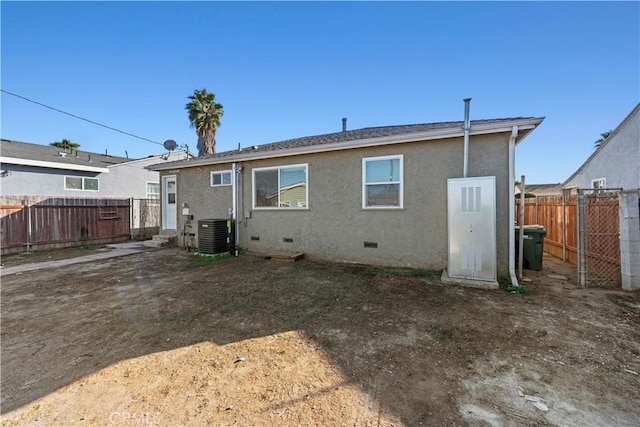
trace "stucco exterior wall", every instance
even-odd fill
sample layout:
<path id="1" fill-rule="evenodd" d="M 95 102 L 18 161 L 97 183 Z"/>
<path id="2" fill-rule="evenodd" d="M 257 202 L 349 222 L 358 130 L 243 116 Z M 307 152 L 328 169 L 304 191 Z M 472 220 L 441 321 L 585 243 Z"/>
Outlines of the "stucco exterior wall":
<path id="1" fill-rule="evenodd" d="M 375 264 L 410 266 L 440 269 L 447 267 L 447 178 L 461 178 L 463 169 L 463 138 L 446 140 L 408 143 L 374 148 L 364 148 L 316 154 L 243 162 L 239 179 L 241 208 L 238 213 L 241 247 L 259 251 L 284 250 L 298 250 L 313 258 Z M 509 134 L 471 137 L 470 149 L 469 176 L 496 176 L 498 275 L 506 275 L 508 271 L 508 233 L 512 228 L 508 223 L 508 148 Z M 252 209 L 252 170 L 256 168 L 308 163 L 308 210 Z M 227 170 L 232 167 L 227 164 L 207 167 L 182 168 L 179 172 L 167 171 L 161 175 L 176 175 L 178 207 L 187 202 L 196 224 L 199 218 L 228 218 L 232 198 L 231 187 L 209 187 L 209 173 L 214 170 Z M 402 209 L 362 209 L 362 158 L 367 157 L 393 155 L 404 154 L 404 205 Z M 378 248 L 364 248 L 364 241 L 378 243 Z M 178 212 L 178 230 L 182 230 L 184 219 Z"/>
<path id="2" fill-rule="evenodd" d="M 565 183 L 565 187 L 592 188 L 592 180 L 606 178 L 606 188 L 636 189 L 640 188 L 640 151 L 640 110 L 636 110 L 629 120 L 582 168 L 579 172 Z"/>

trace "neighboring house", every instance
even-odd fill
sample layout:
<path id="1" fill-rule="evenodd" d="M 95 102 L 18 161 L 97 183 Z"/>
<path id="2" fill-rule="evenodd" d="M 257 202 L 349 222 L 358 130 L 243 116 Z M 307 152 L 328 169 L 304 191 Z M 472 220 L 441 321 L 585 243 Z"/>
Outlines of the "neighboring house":
<path id="1" fill-rule="evenodd" d="M 57 197 L 86 198 L 134 199 L 131 211 L 131 226 L 132 236 L 157 232 L 159 225 L 159 212 L 160 188 L 158 172 L 149 171 L 146 167 L 160 162 L 181 160 L 187 157 L 184 152 L 174 152 L 169 154 L 138 159 L 93 153 L 77 150 L 66 150 L 51 146 L 34 144 L 2 139 L 0 147 L 0 196 L 28 196 L 31 203 L 40 202 L 44 199 Z M 157 201 L 149 203 L 138 199 Z"/>
<path id="2" fill-rule="evenodd" d="M 549 184 L 526 184 L 525 182 L 526 188 L 525 190 L 527 194 L 533 194 L 536 196 L 547 196 L 562 195 L 563 183 Z M 520 186 L 515 184 L 515 193 L 516 195 L 520 194 Z"/>
<path id="3" fill-rule="evenodd" d="M 51 146 L 34 144 L 2 139 L 0 146 L 0 196 L 38 196 L 92 198 L 113 198 L 160 199 L 159 174 L 144 168 L 155 163 L 185 159 L 185 152 L 176 152 L 163 156 L 151 156 L 140 159 L 131 159 L 123 157 L 72 150 L 66 150 Z"/>
<path id="4" fill-rule="evenodd" d="M 307 137 L 220 153 L 185 161 L 153 165 L 149 169 L 161 172 L 162 192 L 162 226 L 164 234 L 178 235 L 186 230 L 189 220 L 197 234 L 197 220 L 235 218 L 238 246 L 251 250 L 266 252 L 280 250 L 299 251 L 316 258 L 375 264 L 415 266 L 438 269 L 446 268 L 448 257 L 448 179 L 463 177 L 463 121 L 368 128 Z M 508 273 L 512 263 L 509 248 L 513 243 L 513 147 L 540 124 L 544 118 L 531 117 L 472 121 L 468 154 L 468 177 L 489 177 L 489 183 L 495 182 L 494 192 L 481 190 L 479 186 L 468 186 L 454 194 L 459 199 L 464 195 L 462 207 L 456 208 L 465 215 L 486 217 L 489 221 L 487 229 L 496 229 L 497 264 L 494 268 L 500 276 Z M 481 254 L 473 252 L 465 262 L 483 262 Z M 474 231 L 481 238 L 484 229 L 467 226 L 460 229 Z M 480 215 L 486 204 L 494 206 L 493 214 Z M 474 250 L 490 244 L 482 240 L 474 243 Z M 464 252 L 467 248 L 450 247 L 452 251 Z"/>
<path id="5" fill-rule="evenodd" d="M 640 135 L 640 102 L 631 112 L 616 128 L 611 134 L 592 154 L 579 169 L 564 182 L 563 187 L 572 189 L 605 188 L 613 189 L 618 188 L 628 190 L 640 188 Z"/>

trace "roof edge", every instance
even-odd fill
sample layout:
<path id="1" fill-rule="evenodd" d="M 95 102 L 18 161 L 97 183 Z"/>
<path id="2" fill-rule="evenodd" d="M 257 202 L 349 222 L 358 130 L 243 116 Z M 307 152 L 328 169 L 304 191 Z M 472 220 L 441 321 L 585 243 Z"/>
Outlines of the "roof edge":
<path id="1" fill-rule="evenodd" d="M 14 164 L 16 165 L 40 167 L 66 170 L 83 171 L 91 172 L 108 173 L 109 169 L 105 167 L 90 166 L 80 165 L 69 163 L 52 162 L 35 160 L 6 157 L 0 156 L 0 163 Z"/>
<path id="2" fill-rule="evenodd" d="M 596 148 L 593 152 L 577 170 L 568 178 L 562 183 L 563 188 L 571 188 L 575 186 L 567 186 L 568 182 L 569 182 L 586 168 L 586 167 L 596 156 L 620 131 L 624 127 L 630 122 L 632 117 L 637 113 L 640 112 L 640 103 L 638 103 L 630 113 L 620 123 L 612 132 L 609 136 L 600 146 Z"/>
<path id="3" fill-rule="evenodd" d="M 178 169 L 184 167 L 190 167 L 221 164 L 243 161 L 285 157 L 360 148 L 364 148 L 413 142 L 460 137 L 464 135 L 464 130 L 460 128 L 446 128 L 420 132 L 373 138 L 359 139 L 327 144 L 269 151 L 251 152 L 240 152 L 225 157 L 213 158 L 196 158 L 192 160 L 177 161 L 166 164 L 148 166 L 147 169 L 156 171 Z M 511 132 L 514 125 L 520 130 L 532 130 L 543 121 L 545 117 L 533 117 L 535 118 L 516 119 L 499 123 L 482 124 L 471 126 L 470 135 L 479 135 L 495 133 Z"/>

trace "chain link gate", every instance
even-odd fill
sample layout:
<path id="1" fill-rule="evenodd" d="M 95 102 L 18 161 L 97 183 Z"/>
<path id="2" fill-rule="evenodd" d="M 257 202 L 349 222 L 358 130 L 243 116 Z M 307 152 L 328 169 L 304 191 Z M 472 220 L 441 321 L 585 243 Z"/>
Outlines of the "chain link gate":
<path id="1" fill-rule="evenodd" d="M 578 189 L 578 271 L 581 286 L 616 288 L 621 286 L 620 250 L 619 233 L 619 189 Z"/>

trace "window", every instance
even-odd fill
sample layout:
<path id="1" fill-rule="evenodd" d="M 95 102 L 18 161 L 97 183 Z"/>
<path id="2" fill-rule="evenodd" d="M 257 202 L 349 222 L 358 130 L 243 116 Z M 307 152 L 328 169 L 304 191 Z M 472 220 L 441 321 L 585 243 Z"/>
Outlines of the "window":
<path id="1" fill-rule="evenodd" d="M 394 156 L 385 156 L 379 157 L 363 158 L 362 168 L 363 182 L 363 208 L 403 208 L 403 155 L 396 155 Z"/>
<path id="2" fill-rule="evenodd" d="M 77 177 L 65 176 L 65 190 L 94 191 L 99 191 L 99 178 Z"/>
<path id="3" fill-rule="evenodd" d="M 254 208 L 297 209 L 305 209 L 308 207 L 307 172 L 307 164 L 282 167 L 266 168 L 258 168 L 253 170 L 253 202 Z"/>
<path id="4" fill-rule="evenodd" d="M 160 183 L 148 182 L 146 184 L 146 196 L 147 200 L 152 200 L 156 202 L 160 201 Z"/>
<path id="5" fill-rule="evenodd" d="M 211 183 L 210 184 L 212 187 L 217 186 L 226 186 L 231 185 L 231 171 L 221 171 L 217 172 L 211 172 L 210 179 Z"/>
<path id="6" fill-rule="evenodd" d="M 595 179 L 591 181 L 591 188 L 596 189 L 605 189 L 606 187 L 606 179 L 604 178 L 598 178 L 600 179 Z"/>

